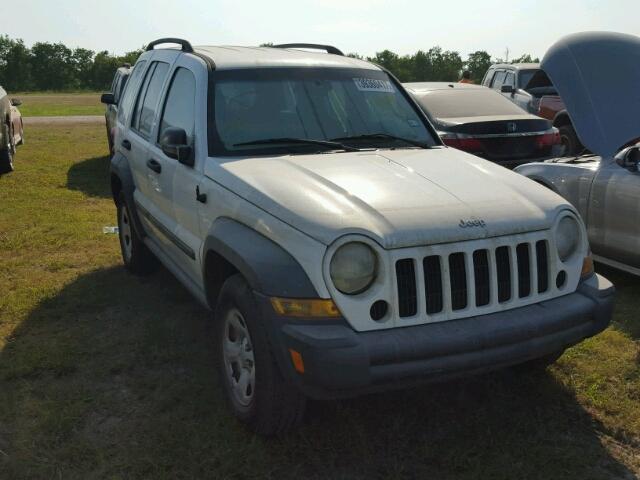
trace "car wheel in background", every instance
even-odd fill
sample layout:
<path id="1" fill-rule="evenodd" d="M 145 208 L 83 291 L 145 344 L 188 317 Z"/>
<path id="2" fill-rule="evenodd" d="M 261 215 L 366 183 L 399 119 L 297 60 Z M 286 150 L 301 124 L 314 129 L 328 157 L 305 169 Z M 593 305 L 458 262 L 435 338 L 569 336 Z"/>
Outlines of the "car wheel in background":
<path id="1" fill-rule="evenodd" d="M 157 266 L 157 260 L 153 254 L 144 243 L 141 239 L 132 220 L 130 207 L 127 202 L 124 193 L 121 192 L 118 198 L 117 207 L 118 227 L 118 231 L 123 261 L 126 269 L 136 275 L 145 275 L 154 271 Z"/>
<path id="2" fill-rule="evenodd" d="M 569 125 L 563 125 L 558 128 L 561 140 L 561 144 L 563 147 L 563 153 L 561 153 L 565 156 L 574 156 L 580 154 L 584 148 L 578 138 L 572 125 L 568 124 Z"/>
<path id="3" fill-rule="evenodd" d="M 12 172 L 14 170 L 13 163 L 13 156 L 15 152 L 15 147 L 13 137 L 13 130 L 11 125 L 5 124 L 5 130 L 6 134 L 4 137 L 6 140 L 4 145 L 0 146 L 0 175 Z"/>
<path id="4" fill-rule="evenodd" d="M 227 279 L 222 287 L 215 312 L 213 335 L 218 373 L 222 384 L 226 400 L 236 417 L 254 431 L 263 435 L 277 435 L 289 431 L 300 423 L 303 417 L 306 398 L 293 386 L 285 381 L 276 363 L 261 316 L 251 289 L 242 276 L 237 274 Z"/>

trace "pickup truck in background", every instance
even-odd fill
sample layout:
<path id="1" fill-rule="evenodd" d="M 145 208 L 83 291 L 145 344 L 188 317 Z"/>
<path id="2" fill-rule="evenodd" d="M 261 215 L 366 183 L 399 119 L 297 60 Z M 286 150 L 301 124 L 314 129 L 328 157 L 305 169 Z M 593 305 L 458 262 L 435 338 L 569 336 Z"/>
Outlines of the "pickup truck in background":
<path id="1" fill-rule="evenodd" d="M 564 156 L 574 156 L 583 153 L 585 149 L 577 135 L 563 101 L 558 94 L 553 84 L 547 75 L 540 67 L 539 63 L 497 64 L 490 67 L 481 84 L 498 91 L 507 98 L 529 112 L 551 121 L 559 131 Z"/>

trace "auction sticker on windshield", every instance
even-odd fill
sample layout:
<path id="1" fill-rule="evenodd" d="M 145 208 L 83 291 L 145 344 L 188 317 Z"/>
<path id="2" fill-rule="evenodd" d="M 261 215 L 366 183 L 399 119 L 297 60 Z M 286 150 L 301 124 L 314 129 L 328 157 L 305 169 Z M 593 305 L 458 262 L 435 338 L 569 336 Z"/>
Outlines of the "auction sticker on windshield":
<path id="1" fill-rule="evenodd" d="M 367 78 L 352 78 L 358 90 L 363 91 L 384 92 L 389 93 L 393 93 L 394 89 L 392 83 L 387 80 L 383 80 Z"/>

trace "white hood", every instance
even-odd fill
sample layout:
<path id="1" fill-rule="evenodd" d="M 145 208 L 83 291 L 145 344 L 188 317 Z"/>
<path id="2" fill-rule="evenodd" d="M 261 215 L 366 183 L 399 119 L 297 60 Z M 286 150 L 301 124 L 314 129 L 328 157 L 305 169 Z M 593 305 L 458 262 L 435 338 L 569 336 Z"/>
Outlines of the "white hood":
<path id="1" fill-rule="evenodd" d="M 575 129 L 582 143 L 592 152 L 605 157 L 611 157 L 624 145 L 640 137 L 640 37 L 625 34 L 606 32 L 585 32 L 564 37 L 549 48 L 541 63 L 541 67 L 550 78 L 564 102 Z"/>
<path id="2" fill-rule="evenodd" d="M 494 164 L 454 149 L 441 147 L 428 150 L 383 150 L 372 152 L 218 159 L 221 170 L 212 164 L 206 167 L 206 174 L 232 189 L 235 193 L 326 245 L 347 233 L 362 233 L 371 237 L 386 248 L 393 248 L 451 242 L 545 229 L 550 227 L 559 208 L 571 208 L 560 197 L 530 180 Z"/>

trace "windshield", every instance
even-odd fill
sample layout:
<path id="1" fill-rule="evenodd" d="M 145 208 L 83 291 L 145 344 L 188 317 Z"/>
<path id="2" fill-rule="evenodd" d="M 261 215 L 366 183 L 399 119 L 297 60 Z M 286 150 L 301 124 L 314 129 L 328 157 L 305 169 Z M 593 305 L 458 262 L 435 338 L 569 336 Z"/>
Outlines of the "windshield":
<path id="1" fill-rule="evenodd" d="M 519 73 L 518 88 L 525 89 L 527 85 L 533 76 L 538 70 L 521 70 Z"/>
<path id="2" fill-rule="evenodd" d="M 214 142 L 214 154 L 270 154 L 279 151 L 306 153 L 319 150 L 319 144 L 300 140 L 330 141 L 339 138 L 341 144 L 362 148 L 417 148 L 403 139 L 426 145 L 435 145 L 427 126 L 414 107 L 382 71 L 364 69 L 314 68 L 264 68 L 258 69 L 214 71 L 214 100 L 215 122 L 209 126 Z M 295 139 L 295 142 L 284 143 L 281 139 Z"/>
<path id="3" fill-rule="evenodd" d="M 436 90 L 424 93 L 414 93 L 415 98 L 431 117 L 444 119 L 449 118 L 506 115 L 521 115 L 527 113 L 500 94 L 487 88 Z"/>

